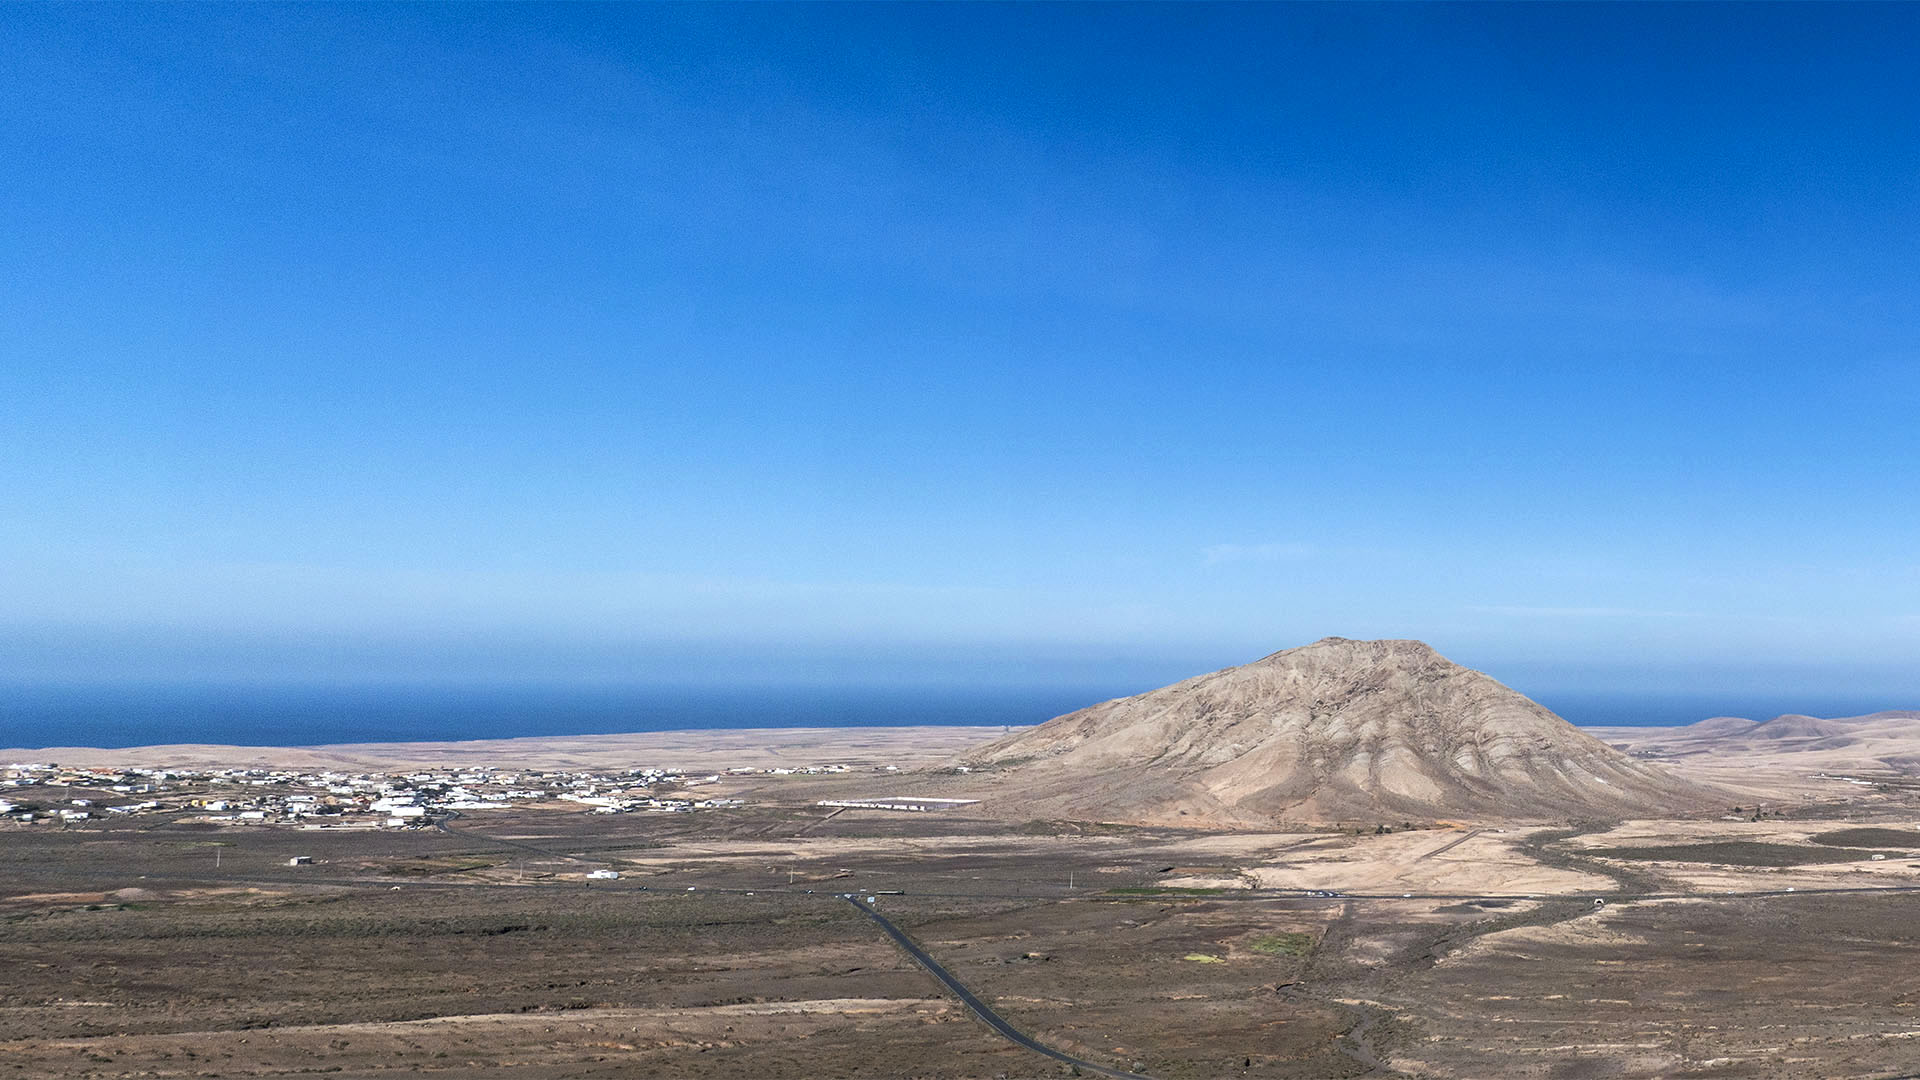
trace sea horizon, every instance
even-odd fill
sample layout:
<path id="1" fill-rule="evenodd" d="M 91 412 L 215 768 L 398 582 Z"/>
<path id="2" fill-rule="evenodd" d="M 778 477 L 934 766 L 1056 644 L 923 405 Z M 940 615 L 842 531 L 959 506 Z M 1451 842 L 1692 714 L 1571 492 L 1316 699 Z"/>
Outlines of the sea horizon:
<path id="1" fill-rule="evenodd" d="M 0 746 L 22 749 L 65 747 L 125 748 L 181 743 L 292 747 L 355 743 L 429 742 L 601 735 L 671 731 L 914 726 L 1028 726 L 1109 699 L 1141 692 L 1145 687 L 827 687 L 812 686 L 696 687 L 510 685 L 110 684 L 0 684 Z M 1570 722 L 1581 727 L 1652 727 L 1684 725 L 1718 715 L 1762 720 L 1786 713 L 1841 717 L 1916 706 L 1914 702 L 1865 695 L 1618 692 L 1582 691 L 1531 695 Z"/>

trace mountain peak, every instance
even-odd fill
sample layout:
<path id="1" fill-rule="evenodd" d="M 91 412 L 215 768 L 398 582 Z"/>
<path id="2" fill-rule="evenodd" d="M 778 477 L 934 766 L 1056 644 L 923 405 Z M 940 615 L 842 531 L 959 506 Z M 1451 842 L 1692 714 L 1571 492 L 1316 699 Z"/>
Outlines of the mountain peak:
<path id="1" fill-rule="evenodd" d="M 1254 663 L 1265 663 L 1291 657 L 1316 657 L 1329 660 L 1378 663 L 1414 661 L 1451 663 L 1425 642 L 1413 639 L 1354 639 L 1330 635 L 1306 645 L 1284 649 L 1269 655 Z"/>
<path id="2" fill-rule="evenodd" d="M 1406 818 L 1622 816 L 1706 801 L 1707 794 L 1614 750 L 1485 674 L 1451 663 L 1422 641 L 1328 638 L 1136 696 L 1102 703 L 988 744 L 965 758 L 971 765 L 1007 771 L 1006 781 L 1040 813 L 1122 820 L 1212 819 L 1237 824 L 1300 820 L 1373 820 Z"/>

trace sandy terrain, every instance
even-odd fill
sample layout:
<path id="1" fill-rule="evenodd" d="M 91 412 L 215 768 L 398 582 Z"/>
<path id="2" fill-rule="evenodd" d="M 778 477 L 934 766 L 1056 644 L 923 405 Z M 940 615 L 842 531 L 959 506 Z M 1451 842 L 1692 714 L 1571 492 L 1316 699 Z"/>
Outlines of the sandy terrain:
<path id="1" fill-rule="evenodd" d="M 1776 889 L 1856 888 L 1883 885 L 1920 886 L 1920 821 L 1910 817 L 1877 818 L 1873 829 L 1910 834 L 1906 840 L 1851 847 L 1823 845 L 1816 839 L 1843 831 L 1848 823 L 1825 820 L 1722 821 L 1710 824 L 1664 821 L 1632 821 L 1602 832 L 1587 833 L 1566 841 L 1570 850 L 1607 859 L 1610 865 L 1656 874 L 1664 879 L 1663 888 L 1700 893 L 1745 892 Z M 1604 852 L 1619 850 L 1669 852 L 1676 858 L 1609 858 Z M 1832 858 L 1833 862 L 1798 862 L 1810 858 Z"/>
<path id="2" fill-rule="evenodd" d="M 675 1057 L 725 1052 L 740 1043 L 743 1030 L 800 1044 L 826 1036 L 892 1039 L 936 1023 L 960 1029 L 955 1005 L 942 1000 L 828 998 L 806 1001 L 681 1008 L 574 1009 L 563 1012 L 473 1014 L 404 1021 L 333 1024 L 65 1039 L 28 1039 L 6 1044 L 9 1057 L 48 1070 L 43 1076 L 83 1075 L 109 1065 L 118 1075 L 173 1075 L 270 1076 L 313 1071 L 374 1075 L 392 1071 L 391 1062 L 425 1059 L 434 1072 L 479 1075 L 500 1071 L 516 1075 L 616 1076 L 663 1067 Z"/>
<path id="3" fill-rule="evenodd" d="M 1849 787 L 1855 801 L 1813 804 L 1758 821 L 1637 821 L 1578 829 L 1516 826 L 1252 833 L 1001 820 L 985 814 L 847 811 L 828 818 L 811 800 L 846 777 L 760 777 L 750 806 L 698 814 L 597 816 L 565 803 L 469 814 L 465 834 L 198 825 L 187 816 L 0 829 L 0 1069 L 35 1078 L 285 1077 L 318 1073 L 370 1080 L 406 1073 L 495 1080 L 589 1077 L 1045 1077 L 1063 1071 L 975 1022 L 834 892 L 863 891 L 1005 1016 L 1056 1047 L 1155 1077 L 1359 1077 L 1377 1060 L 1404 1074 L 1482 1080 L 1511 1077 L 1879 1078 L 1910 1064 L 1920 986 L 1920 892 L 1819 894 L 1817 887 L 1920 881 L 1911 865 L 1859 855 L 1920 834 L 1920 795 Z M 1256 894 L 1253 886 L 1383 894 L 1373 897 Z M 1806 891 L 1739 900 L 1723 890 L 1794 885 Z M 1677 891 L 1680 901 L 1633 901 L 1632 890 Z M 585 881 L 588 866 L 618 867 L 619 881 Z M 557 853 L 547 857 L 488 839 L 510 837 Z"/>
<path id="4" fill-rule="evenodd" d="M 1611 883 L 1606 876 L 1543 865 L 1517 848 L 1516 839 L 1536 830 L 1520 826 L 1493 831 L 1421 831 L 1384 836 L 1334 837 L 1288 853 L 1286 862 L 1253 868 L 1248 874 L 1260 888 L 1329 889 L 1342 891 L 1495 894 L 1568 893 L 1606 889 Z"/>
<path id="5" fill-rule="evenodd" d="M 921 726 L 852 728 L 784 728 L 672 731 L 628 734 L 445 742 L 342 744 L 308 747 L 262 747 L 184 744 L 118 749 L 63 747 L 0 750 L 0 761 L 50 762 L 85 767 L 136 764 L 155 767 L 251 767 L 377 771 L 414 768 L 491 766 L 539 770 L 614 768 L 649 765 L 690 770 L 842 764 L 870 766 L 892 764 L 906 770 L 939 761 L 1005 733 L 1002 727 Z"/>
<path id="6" fill-rule="evenodd" d="M 835 892 L 861 891 L 1014 1024 L 1065 1051 L 1158 1078 L 1407 1076 L 1759 1080 L 1878 1080 L 1912 1071 L 1920 1027 L 1920 788 L 1894 773 L 1862 783 L 1820 777 L 1781 739 L 1770 770 L 1689 753 L 1663 762 L 1698 775 L 1741 773 L 1748 795 L 1715 816 L 1561 824 L 1551 820 L 1239 830 L 1030 819 L 993 804 L 991 777 L 947 772 L 737 777 L 712 786 L 746 805 L 697 813 L 600 815 L 558 800 L 467 814 L 457 829 L 313 829 L 211 822 L 191 810 L 61 825 L 0 823 L 0 1074 L 56 1080 L 327 1075 L 372 1080 L 417 1073 L 468 1080 L 559 1080 L 577 1077 L 920 1077 L 937 1080 L 1062 1076 L 1063 1068 L 1002 1038 L 971 1017 Z M 89 760 L 390 768 L 435 764 L 606 768 L 673 753 L 682 767 L 934 761 L 992 731 L 947 728 L 711 733 L 284 751 L 224 747 L 102 752 Z M 820 797 L 899 792 L 986 798 L 979 806 L 935 813 L 821 809 Z M 9 794 L 21 800 L 70 796 L 50 787 Z M 590 868 L 617 868 L 619 880 L 588 881 Z"/>

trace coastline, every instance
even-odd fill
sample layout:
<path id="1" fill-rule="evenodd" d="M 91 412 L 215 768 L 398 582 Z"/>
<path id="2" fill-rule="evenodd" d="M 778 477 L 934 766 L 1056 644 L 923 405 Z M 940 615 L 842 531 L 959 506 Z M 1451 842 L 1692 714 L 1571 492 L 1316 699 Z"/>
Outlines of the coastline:
<path id="1" fill-rule="evenodd" d="M 1006 726 L 923 725 L 842 727 L 710 728 L 628 733 L 442 741 L 344 743 L 308 746 L 258 746 L 182 743 L 116 748 L 72 746 L 0 749 L 0 762 L 48 762 L 78 767 L 327 768 L 348 771 L 391 771 L 399 768 L 449 766 L 560 770 L 632 765 L 659 765 L 698 769 L 840 763 L 852 765 L 894 765 L 904 768 L 932 764 L 1004 734 Z"/>
<path id="2" fill-rule="evenodd" d="M 349 771 L 390 771 L 403 768 L 496 766 L 526 769 L 595 769 L 631 765 L 663 765 L 697 770 L 837 763 L 861 766 L 896 765 L 903 769 L 934 764 L 1027 725 L 896 725 L 856 726 L 697 728 L 644 732 L 432 741 L 354 742 L 312 745 L 265 746 L 210 743 L 173 743 L 114 748 L 74 746 L 0 748 L 0 762 L 48 762 L 77 767 L 328 768 Z M 1581 727 L 1610 743 L 1626 737 L 1655 738 L 1672 728 Z"/>

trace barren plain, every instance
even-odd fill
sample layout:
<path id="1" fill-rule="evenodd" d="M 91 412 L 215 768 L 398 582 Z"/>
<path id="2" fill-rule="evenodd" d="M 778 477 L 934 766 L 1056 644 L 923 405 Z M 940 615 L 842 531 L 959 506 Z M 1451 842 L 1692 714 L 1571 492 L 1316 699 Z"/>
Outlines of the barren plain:
<path id="1" fill-rule="evenodd" d="M 1010 1024 L 1048 1046 L 1101 1068 L 1153 1077 L 1896 1077 L 1920 1074 L 1920 782 L 1895 770 L 1837 780 L 1782 757 L 1732 805 L 1695 819 L 1576 822 L 1387 821 L 1259 832 L 1009 819 L 984 802 L 934 813 L 818 806 L 818 800 L 926 794 L 966 797 L 968 774 L 884 772 L 887 763 L 944 759 L 950 729 L 930 731 L 917 757 L 908 731 L 843 774 L 726 776 L 699 790 L 743 804 L 701 812 L 606 814 L 557 800 L 468 813 L 439 827 L 357 829 L 212 822 L 198 809 L 58 824 L 0 824 L 0 1074 L 37 1078 L 340 1077 L 1032 1077 L 1070 1075 L 1078 1068 L 1016 1044 L 983 1023 L 840 894 L 866 899 Z M 781 763 L 845 762 L 874 734 L 791 737 L 777 748 Z M 11 790 L 14 801 L 71 799 L 72 790 Z M 386 759 L 424 766 L 435 754 L 417 746 Z M 724 768 L 724 745 L 701 767 Z"/>

